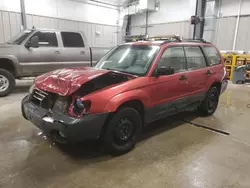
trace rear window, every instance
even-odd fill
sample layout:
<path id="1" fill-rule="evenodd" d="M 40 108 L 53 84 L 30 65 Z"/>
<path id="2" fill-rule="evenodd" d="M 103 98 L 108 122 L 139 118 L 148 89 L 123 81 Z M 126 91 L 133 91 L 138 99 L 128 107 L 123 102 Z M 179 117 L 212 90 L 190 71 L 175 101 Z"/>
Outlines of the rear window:
<path id="1" fill-rule="evenodd" d="M 221 63 L 221 60 L 220 55 L 214 47 L 208 46 L 202 46 L 202 48 L 206 57 L 207 61 L 209 65 L 216 65 Z"/>
<path id="2" fill-rule="evenodd" d="M 84 47 L 84 43 L 82 37 L 79 33 L 73 32 L 61 32 L 61 34 L 63 42 L 64 47 L 76 47 L 74 48 Z"/>

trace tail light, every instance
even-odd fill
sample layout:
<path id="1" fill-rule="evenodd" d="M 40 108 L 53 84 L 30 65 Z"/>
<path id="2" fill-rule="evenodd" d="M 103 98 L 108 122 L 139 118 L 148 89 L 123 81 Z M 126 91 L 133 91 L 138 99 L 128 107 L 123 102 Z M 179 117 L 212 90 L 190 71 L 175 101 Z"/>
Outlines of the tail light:
<path id="1" fill-rule="evenodd" d="M 91 105 L 91 101 L 88 100 L 84 101 L 83 101 L 79 98 L 75 98 L 72 102 L 69 108 L 69 115 L 73 117 L 77 117 L 78 118 L 83 116 L 89 114 L 90 107 Z"/>

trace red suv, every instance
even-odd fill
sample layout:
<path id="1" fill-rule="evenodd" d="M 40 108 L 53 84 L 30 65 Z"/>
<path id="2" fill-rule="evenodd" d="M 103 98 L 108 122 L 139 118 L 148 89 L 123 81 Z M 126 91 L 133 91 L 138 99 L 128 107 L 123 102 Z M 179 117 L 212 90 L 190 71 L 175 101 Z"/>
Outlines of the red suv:
<path id="1" fill-rule="evenodd" d="M 131 43 L 127 43 L 114 48 L 110 51 L 99 61 L 95 67 L 67 68 L 50 72 L 37 77 L 30 89 L 29 94 L 22 101 L 22 113 L 24 118 L 30 121 L 36 126 L 54 138 L 56 142 L 62 143 L 67 142 L 79 142 L 84 140 L 103 139 L 104 149 L 109 153 L 116 155 L 125 153 L 132 149 L 135 145 L 137 140 L 145 125 L 156 120 L 190 109 L 197 110 L 200 114 L 208 116 L 213 114 L 217 107 L 220 95 L 227 87 L 226 73 L 222 58 L 217 48 L 211 44 L 201 41 L 192 41 L 186 42 L 179 40 L 166 39 L 155 41 L 139 41 Z"/>

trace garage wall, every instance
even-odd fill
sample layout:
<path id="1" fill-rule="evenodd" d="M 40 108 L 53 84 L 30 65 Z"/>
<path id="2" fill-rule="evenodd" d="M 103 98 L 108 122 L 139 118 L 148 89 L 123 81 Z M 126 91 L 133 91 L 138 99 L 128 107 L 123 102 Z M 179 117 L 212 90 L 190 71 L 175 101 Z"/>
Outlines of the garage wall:
<path id="1" fill-rule="evenodd" d="M 196 0 L 182 0 L 178 1 L 172 0 L 160 0 L 160 7 L 159 11 L 155 12 L 149 13 L 148 22 L 149 25 L 148 32 L 149 35 L 178 34 L 184 37 L 191 38 L 193 34 L 193 27 L 190 23 L 190 17 L 195 14 Z M 215 44 L 222 50 L 232 50 L 237 20 L 238 8 L 240 0 L 217 0 L 216 14 L 208 17 L 206 19 L 204 35 L 204 38 L 208 39 Z M 242 7 L 240 13 L 239 27 L 236 44 L 236 50 L 250 51 L 250 29 L 250 0 L 242 0 Z M 146 13 L 140 13 L 132 16 L 131 25 L 131 35 L 145 34 Z M 209 28 L 214 24 L 215 24 L 215 28 Z"/>
<path id="2" fill-rule="evenodd" d="M 38 28 L 59 29 L 64 29 L 79 30 L 84 31 L 89 41 L 90 47 L 111 47 L 117 45 L 117 30 L 119 29 L 116 24 L 116 20 L 118 19 L 118 10 L 113 6 L 103 6 L 99 4 L 88 3 L 87 1 L 59 0 L 25 0 L 27 17 L 27 27 L 30 28 L 34 26 Z M 5 42 L 12 36 L 16 35 L 21 29 L 20 0 L 0 0 L 0 42 Z M 100 32 L 100 35 L 97 35 L 97 32 Z"/>
<path id="3" fill-rule="evenodd" d="M 238 9 L 240 0 L 221 0 L 219 10 L 217 21 L 218 19 L 218 21 L 216 29 L 216 33 L 215 38 L 214 40 L 216 45 L 222 50 L 232 50 L 233 48 L 233 43 L 236 29 L 237 19 Z M 248 0 L 242 0 L 242 6 L 240 11 L 240 15 L 238 32 L 236 40 L 236 50 L 250 51 L 250 25 L 249 27 L 250 19 L 250 1 Z"/>
<path id="4" fill-rule="evenodd" d="M 160 0 L 160 7 L 159 11 L 155 12 L 149 12 L 148 19 L 148 23 L 149 27 L 148 30 L 148 34 L 153 36 L 155 35 L 159 35 L 178 34 L 182 36 L 190 38 L 193 33 L 193 26 L 190 25 L 189 22 L 190 17 L 195 13 L 196 0 L 179 0 L 178 3 L 174 0 Z M 132 16 L 131 23 L 131 34 L 134 35 L 141 34 L 145 34 L 146 14 L 144 11 L 144 13 L 140 13 Z"/>

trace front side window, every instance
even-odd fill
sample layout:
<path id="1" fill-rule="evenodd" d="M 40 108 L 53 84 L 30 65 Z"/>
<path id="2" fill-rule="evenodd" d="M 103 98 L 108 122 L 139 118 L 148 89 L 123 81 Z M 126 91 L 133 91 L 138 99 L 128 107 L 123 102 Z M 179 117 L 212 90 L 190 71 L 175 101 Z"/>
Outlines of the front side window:
<path id="1" fill-rule="evenodd" d="M 82 37 L 79 33 L 71 32 L 61 32 L 61 34 L 63 42 L 64 47 L 76 47 L 74 48 L 84 47 L 84 43 Z"/>
<path id="2" fill-rule="evenodd" d="M 38 31 L 40 32 L 36 32 L 33 36 L 37 36 L 39 40 L 39 47 L 58 47 L 58 43 L 57 38 L 55 32 L 43 31 Z"/>
<path id="3" fill-rule="evenodd" d="M 184 47 L 184 48 L 186 55 L 187 62 L 187 66 L 189 70 L 203 68 L 207 66 L 205 58 L 200 48 L 201 47 L 195 46 L 186 46 L 188 47 Z"/>
<path id="4" fill-rule="evenodd" d="M 185 56 L 184 52 L 183 47 L 168 47 L 163 53 L 160 60 L 159 61 L 157 65 L 157 67 L 163 66 L 168 67 L 173 67 L 175 71 L 176 72 L 180 72 L 185 70 L 186 68 L 186 63 Z"/>
<path id="5" fill-rule="evenodd" d="M 215 48 L 211 46 L 202 46 L 202 48 L 207 59 L 209 65 L 216 65 L 221 63 L 221 59 L 219 54 Z"/>
<path id="6" fill-rule="evenodd" d="M 124 72 L 132 74 L 139 75 L 138 76 L 146 74 L 154 59 L 160 48 L 159 46 L 134 45 L 121 45 L 123 46 L 119 46 L 112 50 L 108 53 L 100 60 L 96 66 L 98 68 L 113 70 Z"/>

